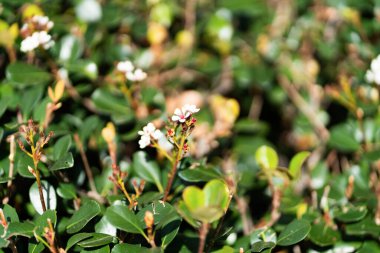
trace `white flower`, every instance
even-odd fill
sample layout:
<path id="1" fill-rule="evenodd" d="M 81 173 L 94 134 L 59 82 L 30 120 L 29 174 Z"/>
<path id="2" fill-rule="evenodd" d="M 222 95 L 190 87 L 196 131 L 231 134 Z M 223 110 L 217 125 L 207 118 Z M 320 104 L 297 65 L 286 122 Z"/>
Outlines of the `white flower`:
<path id="1" fill-rule="evenodd" d="M 158 140 L 163 136 L 164 136 L 162 132 L 158 129 L 151 123 L 148 123 L 147 126 L 144 126 L 142 131 L 138 131 L 138 134 L 142 136 L 141 137 L 139 141 L 140 148 L 145 148 L 145 147 L 150 145 L 152 139 L 154 140 Z"/>
<path id="2" fill-rule="evenodd" d="M 81 21 L 91 23 L 91 22 L 95 22 L 100 20 L 102 16 L 102 10 L 101 6 L 99 2 L 95 0 L 81 0 L 83 1 L 79 1 L 79 2 L 75 8 L 76 15 Z"/>
<path id="3" fill-rule="evenodd" d="M 32 51 L 38 47 L 39 46 L 39 42 L 37 37 L 35 36 L 28 36 L 21 42 L 21 46 L 20 50 L 23 52 L 28 52 Z"/>
<path id="4" fill-rule="evenodd" d="M 178 121 L 182 123 L 186 121 L 186 119 L 194 113 L 199 112 L 197 111 L 201 110 L 194 105 L 186 104 L 182 107 L 182 109 L 177 108 L 176 110 L 175 108 L 174 114 L 172 117 L 172 121 Z"/>
<path id="5" fill-rule="evenodd" d="M 138 131 L 138 134 L 141 135 L 146 135 L 151 136 L 149 135 L 153 134 L 156 129 L 153 123 L 149 123 L 145 126 L 144 126 L 142 131 Z"/>
<path id="6" fill-rule="evenodd" d="M 186 121 L 186 120 L 191 114 L 191 113 L 187 111 L 182 109 L 182 110 L 178 108 L 176 108 L 174 112 L 174 115 L 172 117 L 172 121 L 178 121 L 182 123 Z"/>
<path id="7" fill-rule="evenodd" d="M 146 135 L 142 135 L 138 143 L 139 143 L 140 148 L 142 149 L 150 145 L 150 137 Z"/>
<path id="8" fill-rule="evenodd" d="M 51 21 L 49 19 L 47 16 L 43 16 L 35 15 L 37 16 L 33 16 L 32 21 L 36 23 L 38 25 L 42 27 L 46 27 L 47 30 L 50 30 L 54 25 L 55 24 Z"/>
<path id="9" fill-rule="evenodd" d="M 196 107 L 196 105 L 185 104 L 182 109 L 183 110 L 190 112 L 192 114 L 198 112 L 200 109 Z"/>
<path id="10" fill-rule="evenodd" d="M 134 70 L 134 66 L 131 61 L 130 61 L 126 60 L 128 61 L 119 62 L 117 65 L 117 70 L 124 73 L 130 72 Z"/>
<path id="11" fill-rule="evenodd" d="M 47 49 L 54 45 L 54 41 L 51 40 L 51 35 L 49 35 L 46 31 L 42 31 L 40 32 L 35 32 L 30 36 L 26 37 L 21 43 L 21 51 L 24 52 L 28 52 L 32 51 L 40 46 L 41 46 L 45 49 Z"/>
<path id="12" fill-rule="evenodd" d="M 378 85 L 380 85 L 380 55 L 373 59 L 371 63 L 370 69 L 366 71 L 365 77 L 367 81 L 372 83 L 373 82 L 377 84 Z"/>
<path id="13" fill-rule="evenodd" d="M 137 69 L 133 72 L 134 71 L 128 72 L 126 74 L 126 78 L 131 81 L 135 82 L 142 81 L 147 77 L 147 75 L 144 71 L 139 68 Z"/>

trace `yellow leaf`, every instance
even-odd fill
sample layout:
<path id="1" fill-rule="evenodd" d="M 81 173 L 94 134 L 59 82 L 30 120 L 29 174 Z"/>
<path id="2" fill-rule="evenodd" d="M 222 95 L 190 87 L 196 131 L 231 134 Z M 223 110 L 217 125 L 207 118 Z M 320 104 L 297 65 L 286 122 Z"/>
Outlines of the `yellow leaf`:
<path id="1" fill-rule="evenodd" d="M 14 40 L 18 37 L 19 33 L 19 27 L 17 23 L 13 23 L 9 28 L 10 35 L 12 36 L 13 40 Z"/>
<path id="2" fill-rule="evenodd" d="M 112 122 L 108 122 L 106 127 L 102 129 L 102 136 L 105 140 L 108 144 L 109 143 L 113 142 L 115 137 L 116 133 L 115 127 Z"/>
<path id="3" fill-rule="evenodd" d="M 148 41 L 153 45 L 157 45 L 162 44 L 162 42 L 166 39 L 168 32 L 167 34 L 167 29 L 162 25 L 158 23 L 150 23 L 148 27 L 147 36 Z"/>
<path id="4" fill-rule="evenodd" d="M 8 23 L 4 22 L 6 21 L 0 20 L 0 32 L 8 29 L 9 26 Z"/>
<path id="5" fill-rule="evenodd" d="M 32 17 L 37 15 L 42 16 L 44 15 L 44 13 L 41 8 L 37 5 L 33 4 L 29 4 L 24 7 L 22 14 L 23 19 L 31 18 Z"/>
<path id="6" fill-rule="evenodd" d="M 48 94 L 50 98 L 53 102 L 56 101 L 55 98 L 54 93 L 51 87 L 49 85 L 48 90 Z"/>
<path id="7" fill-rule="evenodd" d="M 308 205 L 305 203 L 300 203 L 297 207 L 297 218 L 299 219 L 306 213 Z"/>
<path id="8" fill-rule="evenodd" d="M 56 94 L 54 94 L 57 101 L 61 99 L 63 95 L 65 86 L 65 81 L 63 80 L 59 80 L 56 85 L 55 87 L 55 91 L 54 93 Z"/>

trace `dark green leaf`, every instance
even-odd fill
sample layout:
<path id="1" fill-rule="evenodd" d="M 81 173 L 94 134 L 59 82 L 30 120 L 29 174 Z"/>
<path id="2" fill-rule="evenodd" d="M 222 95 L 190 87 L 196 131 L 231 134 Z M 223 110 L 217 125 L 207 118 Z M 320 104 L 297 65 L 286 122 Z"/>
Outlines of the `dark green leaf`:
<path id="1" fill-rule="evenodd" d="M 57 160 L 65 155 L 69 150 L 71 146 L 72 140 L 71 135 L 65 135 L 58 140 L 54 146 L 54 160 Z"/>
<path id="2" fill-rule="evenodd" d="M 67 232 L 70 234 L 75 233 L 79 231 L 92 219 L 99 214 L 101 210 L 99 204 L 95 201 L 91 200 L 87 202 L 82 206 L 81 206 L 79 210 L 75 212 L 68 222 L 68 224 L 66 227 Z"/>
<path id="3" fill-rule="evenodd" d="M 299 242 L 305 238 L 309 233 L 311 228 L 310 224 L 306 221 L 301 219 L 302 220 L 295 220 L 288 224 L 285 228 L 280 234 L 277 241 L 277 244 L 281 246 L 287 246 L 295 244 Z"/>
<path id="4" fill-rule="evenodd" d="M 186 169 L 179 172 L 178 175 L 184 180 L 190 182 L 206 182 L 213 179 L 220 179 L 222 178 L 222 174 L 216 169 L 214 168 L 198 167 L 194 169 Z"/>
<path id="5" fill-rule="evenodd" d="M 144 230 L 143 232 L 144 224 L 144 223 L 138 219 L 138 217 L 126 206 L 118 205 L 108 207 L 105 216 L 110 223 L 117 228 L 130 233 L 135 233 L 145 235 Z"/>
<path id="6" fill-rule="evenodd" d="M 161 183 L 161 178 L 159 168 L 157 164 L 153 161 L 149 161 L 148 162 L 146 153 L 142 151 L 139 151 L 134 154 L 133 159 L 133 167 L 136 174 L 143 179 L 149 182 L 155 183 L 157 187 L 160 192 L 163 192 L 163 187 Z"/>
<path id="7" fill-rule="evenodd" d="M 49 169 L 50 171 L 54 171 L 64 169 L 73 167 L 74 163 L 73 157 L 71 152 L 67 152 L 69 153 L 62 154 L 64 155 L 56 161 Z"/>
<path id="8" fill-rule="evenodd" d="M 322 247 L 331 245 L 335 244 L 339 239 L 340 241 L 340 235 L 338 231 L 334 230 L 323 222 L 319 222 L 321 223 L 313 224 L 309 235 L 310 240 L 317 245 Z"/>
<path id="9" fill-rule="evenodd" d="M 18 87 L 23 88 L 30 85 L 34 85 L 45 84 L 51 80 L 51 75 L 47 72 L 38 67 L 20 62 L 14 62 L 16 63 L 9 64 L 6 70 L 6 78 L 14 85 Z"/>
<path id="10" fill-rule="evenodd" d="M 106 245 L 114 241 L 114 237 L 109 235 L 98 233 L 92 233 L 90 238 L 85 238 L 76 244 L 84 248 L 96 247 Z"/>
<path id="11" fill-rule="evenodd" d="M 365 217 L 367 213 L 367 209 L 366 206 L 360 205 L 362 206 L 343 206 L 343 207 L 339 209 L 334 211 L 334 215 L 337 220 L 344 222 L 355 222 L 359 221 Z"/>

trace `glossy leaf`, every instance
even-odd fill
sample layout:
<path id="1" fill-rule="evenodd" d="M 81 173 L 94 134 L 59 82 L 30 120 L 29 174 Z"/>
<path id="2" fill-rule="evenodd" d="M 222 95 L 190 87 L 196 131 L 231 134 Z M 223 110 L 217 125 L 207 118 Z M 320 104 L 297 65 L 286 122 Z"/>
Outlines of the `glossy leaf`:
<path id="1" fill-rule="evenodd" d="M 67 233 L 71 234 L 79 231 L 92 219 L 100 213 L 100 207 L 98 203 L 96 201 L 90 200 L 82 205 L 79 210 L 75 212 L 68 222 L 66 228 Z"/>
<path id="2" fill-rule="evenodd" d="M 22 62 L 16 62 L 9 65 L 6 70 L 6 76 L 9 81 L 14 85 L 21 88 L 32 85 L 42 85 L 46 83 L 51 80 L 51 76 L 49 73 L 42 69 L 33 65 L 26 64 Z"/>
<path id="3" fill-rule="evenodd" d="M 305 238 L 309 233 L 311 228 L 310 223 L 304 220 L 294 220 L 285 227 L 285 228 L 280 234 L 277 241 L 277 244 L 281 246 L 287 246 L 295 244 L 299 242 Z"/>
<path id="4" fill-rule="evenodd" d="M 299 178 L 301 172 L 302 166 L 302 165 L 307 158 L 309 157 L 310 153 L 311 152 L 304 151 L 295 155 L 290 162 L 289 167 L 289 172 L 292 177 L 296 179 L 297 178 Z"/>
<path id="5" fill-rule="evenodd" d="M 272 148 L 268 146 L 260 146 L 262 147 L 258 148 L 255 154 L 255 158 L 260 167 L 264 170 L 271 171 L 272 171 L 276 169 L 278 165 L 278 156 L 275 150 Z"/>
<path id="6" fill-rule="evenodd" d="M 47 210 L 48 209 L 55 210 L 57 206 L 57 198 L 56 193 L 54 188 L 49 182 L 42 180 L 41 182 L 43 195 Z M 43 212 L 42 205 L 40 200 L 40 196 L 37 183 L 36 181 L 31 187 L 29 190 L 29 197 L 32 204 L 37 213 L 42 214 Z"/>
<path id="7" fill-rule="evenodd" d="M 69 153 L 62 154 L 64 155 L 61 157 L 55 162 L 53 164 L 49 169 L 49 170 L 53 171 L 65 169 L 73 167 L 74 163 L 74 161 L 73 156 L 71 152 L 67 152 Z"/>
<path id="8" fill-rule="evenodd" d="M 131 233 L 133 233 L 145 235 L 144 230 L 143 232 L 144 224 L 141 220 L 138 219 L 138 218 L 127 206 L 117 205 L 109 207 L 106 211 L 105 216 L 110 223 L 117 228 L 124 231 Z"/>
<path id="9" fill-rule="evenodd" d="M 134 170 L 138 176 L 145 180 L 149 182 L 155 183 L 155 184 L 160 192 L 163 192 L 163 187 L 161 183 L 161 178 L 158 165 L 153 161 L 148 161 L 146 156 L 146 152 L 141 151 L 134 153 L 133 160 L 133 166 Z"/>

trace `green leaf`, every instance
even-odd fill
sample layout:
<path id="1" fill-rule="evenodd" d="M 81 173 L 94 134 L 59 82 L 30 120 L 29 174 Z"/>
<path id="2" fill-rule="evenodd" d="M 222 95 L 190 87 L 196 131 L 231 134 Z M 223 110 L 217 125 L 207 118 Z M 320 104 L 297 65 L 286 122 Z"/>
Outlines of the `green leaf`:
<path id="1" fill-rule="evenodd" d="M 349 205 L 351 206 L 343 206 L 342 208 L 335 210 L 334 211 L 334 217 L 338 220 L 342 222 L 348 223 L 352 222 L 356 222 L 362 220 L 366 215 L 368 211 L 366 206 L 362 205 L 358 206 L 353 206 Z"/>
<path id="2" fill-rule="evenodd" d="M 153 161 L 149 161 L 148 162 L 146 153 L 142 151 L 137 151 L 133 156 L 133 166 L 134 170 L 139 177 L 149 182 L 155 183 L 157 187 L 160 192 L 163 192 L 163 187 L 161 183 L 161 178 L 159 168 L 157 164 Z"/>
<path id="3" fill-rule="evenodd" d="M 65 251 L 67 252 L 68 250 L 79 242 L 87 238 L 90 238 L 92 234 L 90 233 L 78 233 L 69 238 L 68 242 L 67 243 Z"/>
<path id="4" fill-rule="evenodd" d="M 194 169 L 189 169 L 183 170 L 178 173 L 179 177 L 188 182 L 205 182 L 209 181 L 213 179 L 222 179 L 222 175 L 217 169 L 213 168 L 209 168 L 201 166 Z"/>
<path id="5" fill-rule="evenodd" d="M 73 167 L 74 163 L 73 156 L 71 152 L 69 152 L 65 154 L 55 162 L 54 163 L 49 169 L 51 171 L 61 170 L 64 169 Z"/>
<path id="6" fill-rule="evenodd" d="M 213 253 L 234 253 L 235 251 L 232 247 L 228 246 L 224 246 L 224 247 L 218 250 L 214 251 L 211 252 Z"/>
<path id="7" fill-rule="evenodd" d="M 334 244 L 338 241 L 340 240 L 340 236 L 339 231 L 334 230 L 323 222 L 319 222 L 321 223 L 313 224 L 309 235 L 310 240 L 317 245 L 322 247 L 329 246 Z"/>
<path id="8" fill-rule="evenodd" d="M 54 146 L 54 155 L 53 153 L 54 159 L 55 161 L 64 156 L 69 150 L 71 146 L 72 142 L 72 140 L 71 135 L 65 135 L 58 140 Z"/>
<path id="9" fill-rule="evenodd" d="M 356 151 L 360 148 L 360 144 L 355 138 L 352 130 L 349 125 L 345 124 L 341 124 L 331 128 L 330 133 L 329 145 L 334 148 L 338 149 L 340 151 L 348 152 L 352 152 Z"/>
<path id="10" fill-rule="evenodd" d="M 267 170 L 272 171 L 276 169 L 278 165 L 278 156 L 275 150 L 268 146 L 260 146 L 262 147 L 258 148 L 255 154 L 255 158 L 260 167 L 264 170 Z"/>
<path id="11" fill-rule="evenodd" d="M 66 227 L 67 233 L 71 234 L 79 231 L 92 219 L 100 213 L 100 206 L 96 201 L 92 200 L 90 200 L 80 207 L 80 209 L 74 213 L 74 214 L 69 220 Z"/>
<path id="12" fill-rule="evenodd" d="M 121 97 L 119 97 L 110 93 L 110 92 L 105 89 L 98 89 L 92 94 L 91 98 L 97 109 L 105 113 L 115 114 L 127 116 L 132 116 L 133 114 L 132 110 L 128 107 L 124 104 L 126 104 L 125 100 Z"/>
<path id="13" fill-rule="evenodd" d="M 38 253 L 42 252 L 45 248 L 42 242 L 39 243 L 35 242 L 29 242 L 28 247 L 28 253 Z"/>
<path id="14" fill-rule="evenodd" d="M 101 248 L 89 249 L 84 249 L 79 252 L 81 253 L 109 253 L 110 251 L 110 249 L 108 245 L 102 247 Z"/>
<path id="15" fill-rule="evenodd" d="M 60 183 L 57 189 L 57 193 L 61 198 L 66 199 L 73 199 L 77 197 L 76 193 L 76 189 L 74 185 L 70 183 Z"/>
<path id="16" fill-rule="evenodd" d="M 115 245 L 112 250 L 112 253 L 126 253 L 131 252 L 148 253 L 153 253 L 147 248 L 140 246 L 142 245 L 138 245 L 123 243 L 121 244 Z"/>
<path id="17" fill-rule="evenodd" d="M 47 72 L 38 67 L 24 63 L 20 62 L 16 62 L 8 65 L 6 72 L 6 77 L 15 87 L 23 88 L 28 86 L 33 85 L 45 84 L 51 80 L 51 75 Z"/>
<path id="18" fill-rule="evenodd" d="M 36 227 L 36 233 L 40 235 L 43 235 L 44 233 L 44 228 L 49 227 L 49 224 L 47 220 L 50 219 L 50 220 L 54 227 L 55 225 L 57 220 L 57 216 L 56 211 L 52 210 L 48 210 L 46 211 L 36 219 L 35 223 Z"/>
<path id="19" fill-rule="evenodd" d="M 310 154 L 311 153 L 307 151 L 303 151 L 296 154 L 291 160 L 289 166 L 289 172 L 291 176 L 295 179 L 299 178 L 301 171 L 302 165 L 307 158 L 308 158 Z"/>
<path id="20" fill-rule="evenodd" d="M 356 223 L 352 224 L 347 224 L 346 227 L 346 233 L 349 235 L 357 236 L 370 235 L 376 238 L 378 238 L 380 234 L 380 226 L 376 225 L 374 221 L 374 217 L 368 216 L 366 218 Z"/>
<path id="21" fill-rule="evenodd" d="M 135 233 L 140 234 L 144 236 L 146 236 L 143 230 L 144 226 L 144 223 L 138 219 L 138 217 L 126 206 L 118 205 L 117 205 L 107 208 L 105 215 L 106 219 L 114 226 L 119 229 L 130 233 Z"/>
<path id="22" fill-rule="evenodd" d="M 183 199 L 187 209 L 189 213 L 194 219 L 199 220 L 205 223 L 210 223 L 218 219 L 223 216 L 228 206 L 229 200 L 229 190 L 227 186 L 223 181 L 216 179 L 209 181 L 205 186 L 203 190 L 202 190 L 197 187 L 193 186 L 186 187 L 183 193 Z"/>
<path id="23" fill-rule="evenodd" d="M 112 236 L 116 236 L 117 234 L 117 229 L 113 226 L 109 222 L 104 215 L 100 220 L 95 226 L 95 232 L 100 233 L 107 234 Z"/>
<path id="24" fill-rule="evenodd" d="M 311 228 L 310 223 L 304 220 L 294 220 L 285 227 L 285 228 L 280 234 L 278 238 L 277 244 L 281 246 L 287 246 L 295 244 L 301 241 L 309 234 Z"/>
<path id="25" fill-rule="evenodd" d="M 6 234 L 6 238 L 9 238 L 13 236 L 21 236 L 29 238 L 33 237 L 34 226 L 32 223 L 26 222 L 13 222 L 8 225 L 7 233 Z"/>
<path id="26" fill-rule="evenodd" d="M 19 218 L 17 213 L 15 209 L 11 206 L 7 204 L 6 203 L 3 207 L 3 211 L 5 218 L 9 223 L 14 222 L 19 222 Z"/>
<path id="27" fill-rule="evenodd" d="M 43 195 L 47 210 L 48 209 L 55 210 L 57 206 L 57 200 L 56 193 L 54 188 L 49 182 L 42 180 L 41 182 Z M 29 191 L 30 202 L 31 202 L 34 208 L 39 214 L 43 214 L 43 210 L 42 205 L 40 200 L 40 196 L 37 182 L 35 182 L 31 187 Z"/>
<path id="28" fill-rule="evenodd" d="M 200 223 L 193 218 L 189 210 L 184 202 L 184 201 L 181 200 L 176 207 L 178 212 L 187 222 L 188 223 L 195 228 L 196 228 L 200 227 Z"/>
<path id="29" fill-rule="evenodd" d="M 270 249 L 274 248 L 276 244 L 273 242 L 269 242 L 260 241 L 253 243 L 251 247 L 251 251 L 254 252 L 261 252 L 266 249 Z"/>
<path id="30" fill-rule="evenodd" d="M 106 234 L 96 233 L 92 233 L 91 236 L 92 237 L 86 238 L 76 244 L 84 248 L 88 248 L 101 246 L 109 244 L 114 241 L 114 237 Z"/>

